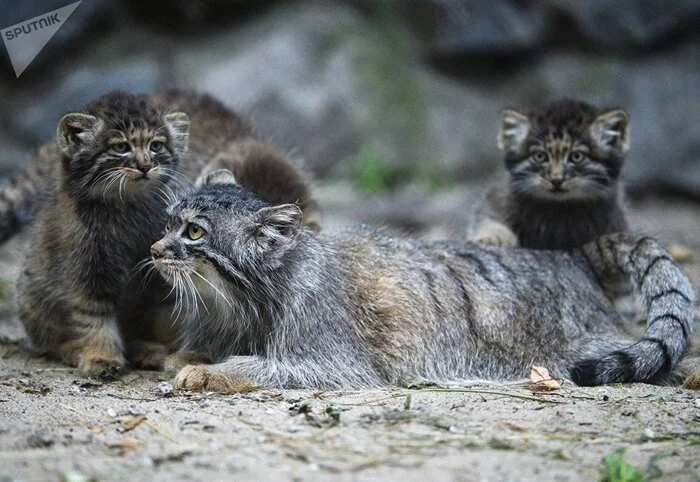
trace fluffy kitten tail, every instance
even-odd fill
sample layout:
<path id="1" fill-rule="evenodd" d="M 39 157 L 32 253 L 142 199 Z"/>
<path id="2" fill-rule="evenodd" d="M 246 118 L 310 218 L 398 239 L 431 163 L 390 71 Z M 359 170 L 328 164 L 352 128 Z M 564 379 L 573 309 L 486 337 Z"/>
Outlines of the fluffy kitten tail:
<path id="1" fill-rule="evenodd" d="M 42 202 L 51 177 L 55 156 L 52 152 L 52 147 L 45 146 L 31 159 L 27 166 L 10 181 L 0 192 L 0 242 L 4 242 L 32 220 Z"/>
<path id="2" fill-rule="evenodd" d="M 625 348 L 611 352 L 600 357 L 577 362 L 570 372 L 571 378 L 578 385 L 594 385 L 619 382 L 639 382 L 652 381 L 669 374 L 683 356 L 690 339 L 693 325 L 694 291 L 691 284 L 665 249 L 654 239 L 627 233 L 618 233 L 603 236 L 584 246 L 583 251 L 602 280 L 622 275 L 630 276 L 638 293 L 642 295 L 648 314 L 646 330 L 641 340 Z"/>

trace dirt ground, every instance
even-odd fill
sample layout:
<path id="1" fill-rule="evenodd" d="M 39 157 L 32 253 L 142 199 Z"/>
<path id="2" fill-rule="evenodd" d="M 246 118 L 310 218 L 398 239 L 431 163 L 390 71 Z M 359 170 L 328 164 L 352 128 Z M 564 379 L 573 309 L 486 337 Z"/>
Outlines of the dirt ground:
<path id="1" fill-rule="evenodd" d="M 589 388 L 565 387 L 549 393 L 532 392 L 527 384 L 402 388 L 354 392 L 263 390 L 233 395 L 178 393 L 161 372 L 131 371 L 112 384 L 82 379 L 74 370 L 46 360 L 30 359 L 17 347 L 23 335 L 7 298 L 0 309 L 0 480 L 230 480 L 433 480 L 488 481 L 533 480 L 597 480 L 603 469 L 602 458 L 619 448 L 627 449 L 623 457 L 651 479 L 671 481 L 700 481 L 700 393 L 677 387 L 663 387 L 641 384 Z M 700 279 L 700 206 L 685 201 L 651 198 L 633 203 L 632 220 L 636 228 L 656 234 L 669 244 L 681 244 L 698 255 L 683 267 L 697 287 Z M 436 207 L 471 202 L 473 195 L 459 189 L 428 201 L 410 197 L 386 201 L 385 206 L 401 206 L 415 218 L 441 220 L 427 236 L 456 235 L 465 209 L 445 209 Z M 357 198 L 350 200 L 326 191 L 319 193 L 330 214 L 330 226 L 349 221 L 375 221 L 391 214 Z M 15 238 L 0 251 L 0 276 L 13 280 L 21 258 L 21 239 Z"/>

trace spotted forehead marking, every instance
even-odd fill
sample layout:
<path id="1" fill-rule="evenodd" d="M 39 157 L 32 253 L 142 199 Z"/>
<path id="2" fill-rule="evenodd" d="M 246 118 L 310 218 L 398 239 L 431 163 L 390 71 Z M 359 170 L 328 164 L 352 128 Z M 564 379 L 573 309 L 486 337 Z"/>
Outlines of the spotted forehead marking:
<path id="1" fill-rule="evenodd" d="M 135 145 L 144 145 L 148 143 L 155 135 L 155 131 L 151 129 L 147 128 L 139 128 L 127 133 L 130 142 Z"/>
<path id="2" fill-rule="evenodd" d="M 554 158 L 562 158 L 573 149 L 573 140 L 569 134 L 565 132 L 560 135 L 556 135 L 551 132 L 545 137 L 545 147 Z"/>

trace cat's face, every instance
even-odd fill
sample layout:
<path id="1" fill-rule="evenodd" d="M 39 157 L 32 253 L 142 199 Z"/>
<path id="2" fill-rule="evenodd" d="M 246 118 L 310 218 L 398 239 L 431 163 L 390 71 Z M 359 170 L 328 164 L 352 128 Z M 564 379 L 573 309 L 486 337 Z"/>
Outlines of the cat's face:
<path id="1" fill-rule="evenodd" d="M 506 168 L 509 174 L 511 192 L 518 197 L 549 202 L 592 201 L 611 198 L 617 193 L 617 182 L 629 141 L 628 118 L 622 110 L 600 111 L 589 105 L 573 101 L 558 101 L 542 109 L 523 114 L 512 110 L 504 110 L 498 138 L 498 144 L 503 153 Z"/>
<path id="2" fill-rule="evenodd" d="M 202 297 L 214 300 L 252 290 L 259 276 L 280 267 L 285 253 L 295 246 L 302 227 L 302 213 L 298 206 L 291 204 L 270 206 L 234 183 L 233 175 L 222 169 L 211 174 L 200 185 L 199 189 L 168 208 L 168 218 L 165 236 L 151 247 L 151 255 L 156 268 L 178 291 L 189 292 L 190 298 Z"/>
<path id="3" fill-rule="evenodd" d="M 64 168 L 71 186 L 84 196 L 123 201 L 166 184 L 177 177 L 177 166 L 187 147 L 189 119 L 185 113 L 161 113 L 139 97 L 123 93 L 113 93 L 86 107 L 85 112 L 67 114 L 60 120 L 57 133 L 59 147 L 64 155 Z"/>

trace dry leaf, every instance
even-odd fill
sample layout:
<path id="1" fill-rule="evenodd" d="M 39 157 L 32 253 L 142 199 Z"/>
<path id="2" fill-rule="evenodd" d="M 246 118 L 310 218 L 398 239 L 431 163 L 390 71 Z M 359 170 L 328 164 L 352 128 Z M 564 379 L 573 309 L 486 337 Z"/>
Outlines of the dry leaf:
<path id="1" fill-rule="evenodd" d="M 547 368 L 534 366 L 533 365 L 530 376 L 530 388 L 532 391 L 547 392 L 556 390 L 561 388 L 562 386 L 560 381 L 551 377 Z"/>
<path id="2" fill-rule="evenodd" d="M 669 247 L 669 252 L 676 262 L 681 263 L 688 263 L 693 261 L 694 257 L 694 253 L 688 248 L 682 245 L 678 244 L 674 244 Z"/>
<path id="3" fill-rule="evenodd" d="M 103 433 L 104 429 L 102 427 L 98 426 L 91 426 L 89 428 L 92 433 L 97 434 Z"/>
<path id="4" fill-rule="evenodd" d="M 123 425 L 122 428 L 124 432 L 126 432 L 132 430 L 137 426 L 146 420 L 146 416 L 135 416 L 130 420 Z"/>

